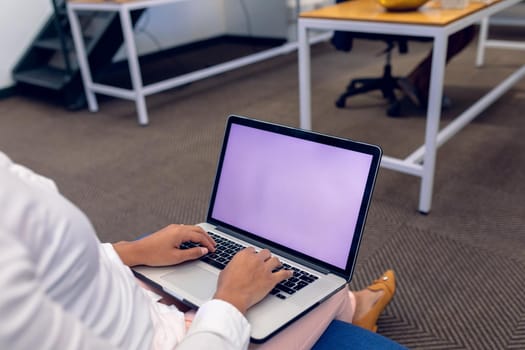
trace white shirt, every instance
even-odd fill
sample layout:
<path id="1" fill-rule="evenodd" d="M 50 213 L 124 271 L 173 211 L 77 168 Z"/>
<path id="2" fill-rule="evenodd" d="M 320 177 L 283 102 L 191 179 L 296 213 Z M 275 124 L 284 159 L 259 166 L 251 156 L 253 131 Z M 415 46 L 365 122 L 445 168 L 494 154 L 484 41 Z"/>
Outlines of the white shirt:
<path id="1" fill-rule="evenodd" d="M 14 163 L 0 151 L 0 349 L 174 349 L 203 349 L 212 347 L 216 349 L 231 349 L 248 348 L 250 326 L 242 314 L 232 305 L 220 300 L 212 300 L 203 305 L 197 313 L 190 329 L 186 333 L 183 313 L 174 308 L 154 302 L 136 282 L 129 268 L 123 264 L 111 245 L 100 243 L 90 222 L 82 212 L 58 192 L 54 182 Z"/>

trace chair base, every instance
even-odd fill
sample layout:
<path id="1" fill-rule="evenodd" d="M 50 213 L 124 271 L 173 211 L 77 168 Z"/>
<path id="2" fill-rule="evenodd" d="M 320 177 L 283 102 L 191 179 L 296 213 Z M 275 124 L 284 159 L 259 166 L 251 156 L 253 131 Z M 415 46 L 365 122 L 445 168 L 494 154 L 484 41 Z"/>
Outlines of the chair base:
<path id="1" fill-rule="evenodd" d="M 384 98 L 388 100 L 388 106 L 386 114 L 391 117 L 396 117 L 400 116 L 401 112 L 400 104 L 395 94 L 395 90 L 400 88 L 398 84 L 398 77 L 393 77 L 391 73 L 391 68 L 390 64 L 385 64 L 384 71 L 382 78 L 365 78 L 355 79 L 351 81 L 346 90 L 335 102 L 336 107 L 341 108 L 345 108 L 347 98 L 355 95 L 370 92 L 368 91 L 380 90 Z"/>

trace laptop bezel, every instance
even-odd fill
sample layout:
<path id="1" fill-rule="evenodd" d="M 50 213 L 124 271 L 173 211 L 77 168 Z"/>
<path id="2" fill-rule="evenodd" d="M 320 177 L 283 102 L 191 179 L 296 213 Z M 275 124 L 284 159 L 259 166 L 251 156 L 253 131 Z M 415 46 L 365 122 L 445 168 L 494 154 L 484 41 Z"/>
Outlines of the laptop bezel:
<path id="1" fill-rule="evenodd" d="M 228 119 L 225 130 L 224 139 L 217 164 L 217 168 L 207 214 L 207 222 L 213 225 L 224 228 L 250 240 L 260 241 L 264 245 L 284 253 L 289 256 L 294 256 L 335 274 L 350 281 L 357 258 L 358 249 L 360 244 L 377 175 L 382 154 L 382 150 L 379 146 L 356 141 L 349 139 L 313 132 L 278 124 L 253 119 L 232 114 Z M 225 154 L 228 146 L 229 134 L 233 124 L 245 126 L 298 138 L 323 144 L 368 154 L 372 156 L 371 164 L 364 191 L 350 251 L 347 256 L 347 263 L 344 269 L 327 263 L 290 248 L 278 244 L 212 217 L 213 210 L 219 183 Z"/>

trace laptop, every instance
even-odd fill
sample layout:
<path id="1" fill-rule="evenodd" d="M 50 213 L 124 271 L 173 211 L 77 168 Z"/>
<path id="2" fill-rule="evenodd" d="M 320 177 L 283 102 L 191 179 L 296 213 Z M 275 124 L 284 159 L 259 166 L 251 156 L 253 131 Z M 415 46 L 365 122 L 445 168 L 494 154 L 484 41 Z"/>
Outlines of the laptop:
<path id="1" fill-rule="evenodd" d="M 382 152 L 378 146 L 238 116 L 230 116 L 227 123 L 206 220 L 199 225 L 217 241 L 217 251 L 198 260 L 167 267 L 134 267 L 137 276 L 191 306 L 198 307 L 214 296 L 219 273 L 231 257 L 239 250 L 250 245 L 258 249 L 267 248 L 282 261 L 284 269 L 294 269 L 294 277 L 280 283 L 260 302 L 248 310 L 246 316 L 251 326 L 251 342 L 262 343 L 340 290 L 346 287 L 352 276 Z M 190 241 L 180 248 L 195 246 Z"/>

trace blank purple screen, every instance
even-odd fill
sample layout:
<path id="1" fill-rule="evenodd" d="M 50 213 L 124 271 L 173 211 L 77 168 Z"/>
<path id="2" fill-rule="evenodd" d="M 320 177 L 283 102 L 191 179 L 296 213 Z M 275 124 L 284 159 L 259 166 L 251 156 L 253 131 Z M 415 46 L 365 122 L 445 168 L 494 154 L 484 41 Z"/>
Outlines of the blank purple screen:
<path id="1" fill-rule="evenodd" d="M 239 125 L 232 123 L 212 213 L 213 218 L 338 267 L 345 269 L 372 160 L 371 155 Z"/>

